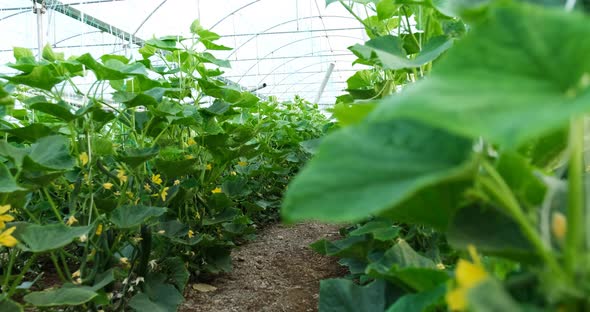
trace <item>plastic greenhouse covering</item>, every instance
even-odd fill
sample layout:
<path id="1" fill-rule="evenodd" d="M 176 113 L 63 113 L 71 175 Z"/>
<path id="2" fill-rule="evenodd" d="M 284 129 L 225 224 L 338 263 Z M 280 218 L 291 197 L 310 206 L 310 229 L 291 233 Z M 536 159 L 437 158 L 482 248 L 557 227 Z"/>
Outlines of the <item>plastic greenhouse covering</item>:
<path id="1" fill-rule="evenodd" d="M 95 57 L 108 53 L 139 57 L 138 50 L 145 39 L 166 36 L 190 36 L 189 27 L 195 19 L 200 20 L 202 26 L 223 36 L 217 43 L 234 48 L 230 51 L 214 51 L 215 57 L 231 61 L 231 68 L 225 71 L 224 77 L 249 90 L 256 89 L 266 83 L 266 87 L 258 90 L 258 95 L 273 95 L 282 101 L 292 99 L 296 94 L 313 103 L 320 90 L 320 86 L 332 63 L 334 68 L 318 104 L 331 106 L 335 97 L 344 93 L 346 81 L 361 65 L 353 66 L 354 56 L 347 48 L 368 39 L 363 28 L 342 6 L 334 5 L 326 7 L 324 0 L 86 0 L 45 0 L 45 9 L 39 25 L 39 17 L 34 8 L 41 5 L 32 0 L 1 0 L 0 5 L 0 26 L 4 37 L 0 44 L 0 63 L 4 64 L 13 60 L 12 51 L 14 46 L 30 48 L 36 50 L 40 41 L 51 44 L 56 51 L 65 53 L 66 57 L 90 52 Z M 8 68 L 2 66 L 1 72 L 9 72 Z M 367 12 L 357 12 L 361 17 Z"/>

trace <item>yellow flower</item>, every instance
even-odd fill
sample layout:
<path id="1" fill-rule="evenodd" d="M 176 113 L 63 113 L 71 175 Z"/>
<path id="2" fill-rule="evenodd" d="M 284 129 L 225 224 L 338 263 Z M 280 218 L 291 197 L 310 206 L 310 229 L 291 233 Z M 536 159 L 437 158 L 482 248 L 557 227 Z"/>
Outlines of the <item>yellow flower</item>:
<path id="1" fill-rule="evenodd" d="M 119 260 L 121 264 L 125 265 L 129 264 L 128 260 L 129 259 L 125 257 L 121 257 Z"/>
<path id="2" fill-rule="evenodd" d="M 83 167 L 84 166 L 89 162 L 89 157 L 87 153 L 86 152 L 82 152 L 79 156 L 79 159 Z"/>
<path id="3" fill-rule="evenodd" d="M 206 169 L 207 170 L 212 170 L 212 165 L 211 164 L 207 164 Z"/>
<path id="4" fill-rule="evenodd" d="M 238 174 L 234 171 L 232 171 L 229 173 L 233 176 L 236 176 Z"/>
<path id="5" fill-rule="evenodd" d="M 12 234 L 16 229 L 16 227 L 12 227 L 8 229 L 3 231 L 0 235 L 0 245 L 3 246 L 10 247 L 14 247 L 18 242 L 12 235 Z"/>
<path id="6" fill-rule="evenodd" d="M 70 190 L 74 190 L 75 189 L 75 185 L 73 184 L 69 184 L 68 186 Z"/>
<path id="7" fill-rule="evenodd" d="M 196 145 L 196 142 L 193 138 L 189 138 L 188 142 L 187 140 L 187 145 L 190 146 Z"/>
<path id="8" fill-rule="evenodd" d="M 198 220 L 201 218 L 200 213 L 197 211 L 195 214 L 195 218 Z"/>
<path id="9" fill-rule="evenodd" d="M 114 195 L 119 196 L 121 195 L 120 191 L 116 191 L 114 194 Z"/>
<path id="10" fill-rule="evenodd" d="M 77 272 L 72 273 L 72 278 L 76 278 L 81 277 L 81 273 L 80 270 L 75 271 Z"/>
<path id="11" fill-rule="evenodd" d="M 194 159 L 194 156 L 192 155 L 187 155 L 186 154 L 185 159 L 190 160 L 190 159 Z"/>
<path id="12" fill-rule="evenodd" d="M 161 230 L 156 233 L 162 235 L 166 233 L 166 231 L 165 230 Z"/>
<path id="13" fill-rule="evenodd" d="M 567 231 L 567 220 L 565 216 L 560 212 L 554 212 L 552 216 L 552 222 L 551 229 L 554 236 L 560 241 L 564 239 Z"/>
<path id="14" fill-rule="evenodd" d="M 180 185 L 181 181 L 180 183 L 180 180 L 175 180 L 174 182 L 174 186 L 176 186 Z"/>
<path id="15" fill-rule="evenodd" d="M 161 194 L 160 194 L 162 201 L 166 201 L 167 195 L 168 197 L 168 192 L 167 192 L 169 189 L 169 187 L 164 187 L 162 190 Z"/>
<path id="16" fill-rule="evenodd" d="M 240 161 L 239 163 L 238 161 L 238 165 L 243 167 L 248 165 L 248 163 L 244 161 Z"/>
<path id="17" fill-rule="evenodd" d="M 213 190 L 212 191 L 213 195 L 214 194 L 222 193 L 222 189 L 219 187 L 218 187 Z"/>
<path id="18" fill-rule="evenodd" d="M 147 182 L 144 186 L 145 191 L 151 193 L 152 191 L 151 187 Z"/>
<path id="19" fill-rule="evenodd" d="M 103 184 L 104 189 L 108 190 L 112 190 L 111 189 L 113 186 L 113 184 L 108 182 Z"/>
<path id="20" fill-rule="evenodd" d="M 78 221 L 75 217 L 75 215 L 74 217 L 73 215 L 69 217 L 66 223 L 66 225 L 70 226 L 76 223 L 78 223 Z"/>
<path id="21" fill-rule="evenodd" d="M 158 175 L 152 175 L 151 180 L 154 184 L 161 185 L 163 181 L 162 180 L 160 176 L 160 174 L 156 174 Z"/>
<path id="22" fill-rule="evenodd" d="M 134 197 L 134 196 L 133 192 L 129 191 L 127 191 L 126 194 L 129 198 L 129 199 L 133 199 Z"/>
<path id="23" fill-rule="evenodd" d="M 438 263 L 436 266 L 437 269 L 441 270 L 445 270 L 446 268 L 444 264 L 442 263 Z"/>
<path id="24" fill-rule="evenodd" d="M 10 209 L 11 211 L 11 205 L 2 205 L 4 206 L 0 206 L 0 229 L 4 229 L 6 227 L 5 222 L 10 222 L 14 220 L 14 217 L 10 215 L 6 214 Z"/>
<path id="25" fill-rule="evenodd" d="M 465 311 L 467 307 L 467 293 L 471 288 L 475 287 L 487 278 L 488 274 L 483 267 L 474 246 L 470 245 L 468 249 L 474 262 L 473 263 L 462 259 L 458 262 L 455 275 L 457 287 L 446 294 L 445 298 L 450 311 Z"/>
<path id="26" fill-rule="evenodd" d="M 122 169 L 118 169 L 117 172 L 117 176 L 121 183 L 122 184 L 128 181 L 128 177 L 126 176 L 126 172 L 123 170 Z"/>
<path id="27" fill-rule="evenodd" d="M 103 226 L 102 224 L 98 224 L 97 228 L 95 232 L 96 235 L 99 236 L 102 234 L 103 230 Z"/>
<path id="28" fill-rule="evenodd" d="M 193 238 L 194 236 L 194 232 L 191 230 L 189 230 L 187 234 L 189 238 Z"/>

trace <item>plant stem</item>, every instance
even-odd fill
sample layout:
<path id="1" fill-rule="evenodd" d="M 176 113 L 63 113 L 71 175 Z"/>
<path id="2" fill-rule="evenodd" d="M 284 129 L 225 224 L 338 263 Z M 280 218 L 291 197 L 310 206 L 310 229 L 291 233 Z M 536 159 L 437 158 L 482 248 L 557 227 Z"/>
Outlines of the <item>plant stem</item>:
<path id="1" fill-rule="evenodd" d="M 37 257 L 37 254 L 33 254 L 28 260 L 25 265 L 8 292 L 7 298 L 8 297 L 9 298 L 13 295 L 16 290 L 16 288 L 21 282 L 27 272 L 35 261 Z"/>
<path id="2" fill-rule="evenodd" d="M 10 251 L 10 258 L 9 263 L 7 269 L 5 273 L 4 280 L 2 286 L 2 291 L 5 292 L 7 291 L 7 286 L 8 288 L 9 281 L 16 258 L 16 250 L 13 249 L 8 251 Z"/>
<path id="3" fill-rule="evenodd" d="M 576 263 L 579 258 L 579 252 L 583 249 L 584 235 L 584 185 L 583 181 L 584 163 L 583 155 L 584 151 L 584 117 L 577 117 L 572 120 L 570 127 L 569 144 L 570 159 L 569 157 L 568 180 L 568 192 L 567 229 L 564 252 L 566 270 L 572 275 L 576 269 Z"/>
<path id="4" fill-rule="evenodd" d="M 63 223 L 62 217 L 58 210 L 56 205 L 51 198 L 47 190 L 47 188 L 43 188 L 43 192 L 51 206 L 52 210 L 56 216 L 58 222 L 62 222 Z"/>
<path id="5" fill-rule="evenodd" d="M 534 227 L 529 221 L 509 187 L 501 176 L 492 165 L 485 161 L 481 164 L 486 172 L 490 175 L 490 179 L 482 179 L 480 181 L 492 195 L 494 195 L 518 224 L 520 227 L 522 232 L 531 243 L 545 262 L 551 269 L 556 274 L 564 276 L 562 268 L 552 254 L 548 246 L 545 245 Z"/>

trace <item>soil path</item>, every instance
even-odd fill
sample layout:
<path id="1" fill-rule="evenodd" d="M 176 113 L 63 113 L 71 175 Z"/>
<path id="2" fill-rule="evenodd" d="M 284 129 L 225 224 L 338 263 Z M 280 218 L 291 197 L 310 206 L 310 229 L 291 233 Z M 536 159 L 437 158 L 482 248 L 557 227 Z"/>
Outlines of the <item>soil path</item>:
<path id="1" fill-rule="evenodd" d="M 189 285 L 186 300 L 179 311 L 186 312 L 306 312 L 317 311 L 319 287 L 320 280 L 335 277 L 342 276 L 343 270 L 334 260 L 320 255 L 311 250 L 308 245 L 316 240 L 324 238 L 332 240 L 338 237 L 338 226 L 310 223 L 305 223 L 292 226 L 277 224 L 264 228 L 255 241 L 240 247 L 232 252 L 234 267 L 233 272 L 219 277 L 210 284 L 218 289 L 211 292 L 201 292 L 194 290 Z"/>

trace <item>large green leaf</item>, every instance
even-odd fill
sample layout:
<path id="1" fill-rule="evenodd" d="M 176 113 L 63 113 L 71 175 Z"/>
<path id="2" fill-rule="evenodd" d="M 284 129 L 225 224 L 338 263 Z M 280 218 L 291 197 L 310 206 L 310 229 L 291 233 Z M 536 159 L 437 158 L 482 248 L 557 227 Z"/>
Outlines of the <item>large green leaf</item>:
<path id="1" fill-rule="evenodd" d="M 436 59 L 441 54 L 452 46 L 454 41 L 443 36 L 432 38 L 424 47 L 421 52 L 417 54 L 415 58 L 409 59 L 403 48 L 403 41 L 398 37 L 390 35 L 375 38 L 362 45 L 357 44 L 349 49 L 363 60 L 378 64 L 385 69 L 396 70 L 407 68 L 415 68 L 426 64 Z"/>
<path id="2" fill-rule="evenodd" d="M 155 146 L 156 147 L 136 149 L 136 148 L 127 149 L 123 155 L 119 156 L 120 160 L 126 163 L 132 167 L 136 167 L 142 164 L 152 158 L 158 155 L 159 147 Z"/>
<path id="3" fill-rule="evenodd" d="M 30 108 L 53 116 L 62 120 L 66 122 L 69 122 L 75 119 L 77 117 L 69 110 L 71 109 L 67 103 L 63 102 L 58 103 L 40 102 L 36 103 L 32 104 L 31 103 Z"/>
<path id="4" fill-rule="evenodd" d="M 2 163 L 0 163 L 0 193 L 10 193 L 22 190 L 25 190 L 19 186 L 18 185 L 15 179 L 10 172 L 6 166 Z"/>
<path id="5" fill-rule="evenodd" d="M 21 312 L 23 311 L 23 307 L 19 304 L 9 299 L 5 298 L 0 301 L 0 311 L 7 312 Z"/>
<path id="6" fill-rule="evenodd" d="M 75 239 L 88 233 L 91 227 L 87 226 L 77 227 L 69 227 L 62 224 L 40 225 L 24 223 L 16 223 L 17 229 L 14 233 L 14 237 L 20 242 L 19 246 L 24 250 L 36 253 L 46 252 L 63 247 L 69 244 Z"/>
<path id="7" fill-rule="evenodd" d="M 97 80 L 122 80 L 131 76 L 140 75 L 147 76 L 147 72 L 145 67 L 143 64 L 138 62 L 130 64 L 126 64 L 116 59 L 111 58 L 107 60 L 104 65 L 98 62 L 89 54 L 85 54 L 75 59 L 94 72 Z"/>
<path id="8" fill-rule="evenodd" d="M 18 128 L 8 129 L 0 129 L 0 131 L 5 132 L 22 139 L 28 141 L 33 142 L 40 138 L 48 136 L 55 133 L 48 127 L 42 124 L 38 123 L 34 123 L 27 126 Z"/>
<path id="9" fill-rule="evenodd" d="M 496 7 L 483 22 L 474 26 L 472 31 L 452 49 L 439 63 L 430 77 L 408 88 L 401 94 L 384 101 L 368 117 L 375 122 L 400 118 L 411 118 L 464 135 L 476 138 L 480 136 L 507 147 L 519 146 L 530 140 L 562 128 L 567 125 L 571 117 L 590 110 L 590 58 L 585 57 L 590 53 L 590 41 L 577 39 L 590 37 L 589 19 L 582 15 L 520 3 L 513 3 Z"/>
<path id="10" fill-rule="evenodd" d="M 75 164 L 75 160 L 69 153 L 69 140 L 63 136 L 49 136 L 40 139 L 31 146 L 30 152 L 24 159 L 23 168 L 30 170 L 65 170 L 72 169 Z"/>
<path id="11" fill-rule="evenodd" d="M 485 312 L 510 311 L 525 311 L 510 295 L 498 281 L 492 279 L 488 279 L 475 287 L 468 290 L 466 299 L 471 312 L 472 311 Z"/>
<path id="12" fill-rule="evenodd" d="M 388 308 L 386 312 L 413 312 L 436 311 L 432 308 L 443 303 L 444 296 L 447 291 L 447 287 L 444 284 L 437 287 L 423 292 L 408 294 L 403 296 L 398 300 L 390 307 Z"/>
<path id="13" fill-rule="evenodd" d="M 359 220 L 390 210 L 395 215 L 397 210 L 404 218 L 444 228 L 448 222 L 448 218 L 455 209 L 453 205 L 446 205 L 441 208 L 435 204 L 423 206 L 416 205 L 410 210 L 404 208 L 402 204 L 430 187 L 452 181 L 470 177 L 473 167 L 470 157 L 472 142 L 414 122 L 400 121 L 353 125 L 330 135 L 324 139 L 317 154 L 290 185 L 283 204 L 282 215 L 288 221 L 314 219 L 325 221 L 344 222 Z"/>
<path id="14" fill-rule="evenodd" d="M 378 280 L 373 282 L 365 286 L 360 286 L 349 280 L 343 279 L 328 279 L 320 281 L 320 293 L 319 312 L 367 312 L 384 311 L 389 305 L 391 299 L 389 297 L 393 293 L 388 289 L 386 281 Z"/>
<path id="15" fill-rule="evenodd" d="M 46 65 L 42 66 L 35 66 L 30 73 L 26 73 L 14 76 L 3 76 L 1 77 L 15 84 L 20 84 L 49 91 L 56 85 L 62 82 L 65 78 L 56 75 L 54 71 L 50 70 L 50 67 Z"/>
<path id="16" fill-rule="evenodd" d="M 530 260 L 535 258 L 534 250 L 515 222 L 507 216 L 493 208 L 487 207 L 466 207 L 458 211 L 448 229 L 447 236 L 450 244 L 454 247 L 460 249 L 466 249 L 470 245 L 474 245 L 482 252 L 495 255 L 499 255 L 513 259 L 522 260 Z"/>
<path id="17" fill-rule="evenodd" d="M 166 208 L 145 206 L 141 205 L 126 205 L 116 208 L 112 213 L 111 218 L 111 222 L 117 227 L 122 229 L 126 229 L 138 226 L 153 217 L 157 217 L 162 215 L 166 212 Z"/>
<path id="18" fill-rule="evenodd" d="M 98 294 L 89 287 L 83 286 L 78 287 L 64 287 L 57 289 L 38 292 L 34 292 L 24 296 L 24 300 L 28 303 L 38 307 L 70 306 L 80 305 L 88 302 L 98 295 Z"/>
<path id="19" fill-rule="evenodd" d="M 419 254 L 410 247 L 405 241 L 402 241 L 386 251 L 382 258 L 377 261 L 370 264 L 366 269 L 367 275 L 377 278 L 382 278 L 404 287 L 409 287 L 417 291 L 423 291 L 431 289 L 445 282 L 449 277 L 447 273 L 438 269 L 433 261 Z"/>

